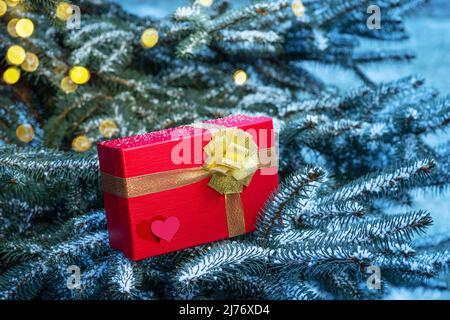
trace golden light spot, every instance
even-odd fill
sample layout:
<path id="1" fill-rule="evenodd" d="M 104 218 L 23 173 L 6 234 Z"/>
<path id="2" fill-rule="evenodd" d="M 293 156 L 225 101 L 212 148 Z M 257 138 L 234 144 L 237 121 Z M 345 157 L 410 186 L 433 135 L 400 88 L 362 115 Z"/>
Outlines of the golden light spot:
<path id="1" fill-rule="evenodd" d="M 3 78 L 4 82 L 10 85 L 17 83 L 20 78 L 20 73 L 21 75 L 20 69 L 19 69 L 16 67 L 9 67 L 3 74 Z"/>
<path id="2" fill-rule="evenodd" d="M 233 77 L 235 84 L 239 86 L 243 85 L 247 82 L 248 78 L 248 77 L 247 73 L 243 70 L 237 70 L 233 75 Z"/>
<path id="3" fill-rule="evenodd" d="M 0 17 L 2 17 L 7 11 L 7 6 L 6 2 L 5 2 L 2 0 L 0 0 Z"/>
<path id="4" fill-rule="evenodd" d="M 213 3 L 213 0 L 198 0 L 198 3 L 202 6 L 206 7 L 210 7 Z"/>
<path id="5" fill-rule="evenodd" d="M 61 2 L 57 5 L 56 12 L 56 17 L 61 20 L 63 21 L 67 21 L 73 14 L 73 10 L 72 5 L 66 2 Z"/>
<path id="6" fill-rule="evenodd" d="M 16 25 L 19 20 L 20 19 L 14 18 L 10 20 L 7 25 L 7 30 L 9 34 L 13 37 L 18 37 L 17 33 L 16 32 Z"/>
<path id="7" fill-rule="evenodd" d="M 304 15 L 305 9 L 305 8 L 301 0 L 294 0 L 291 6 L 293 12 L 295 16 L 300 17 Z"/>
<path id="8" fill-rule="evenodd" d="M 90 149 L 92 145 L 92 140 L 91 142 L 90 138 L 85 135 L 79 135 L 81 136 L 77 136 L 72 142 L 72 149 L 78 152 L 84 152 Z"/>
<path id="9" fill-rule="evenodd" d="M 118 128 L 116 123 L 114 120 L 110 119 L 105 119 L 107 120 L 102 121 L 99 126 L 99 131 L 102 136 L 108 138 L 112 137 L 114 134 L 118 132 Z"/>
<path id="10" fill-rule="evenodd" d="M 159 39 L 158 31 L 156 29 L 152 28 L 147 28 L 143 33 L 141 37 L 141 43 L 144 48 L 150 48 L 154 47 L 157 43 Z"/>
<path id="11" fill-rule="evenodd" d="M 32 126 L 28 124 L 20 124 L 16 129 L 16 135 L 18 139 L 22 142 L 27 143 L 32 141 L 35 135 L 34 130 Z"/>
<path id="12" fill-rule="evenodd" d="M 80 66 L 73 66 L 69 73 L 69 76 L 72 82 L 76 84 L 80 85 L 84 84 L 88 82 L 90 78 L 90 72 L 87 68 Z"/>
<path id="13" fill-rule="evenodd" d="M 38 68 L 39 64 L 39 59 L 36 54 L 29 52 L 27 52 L 26 55 L 24 62 L 21 64 L 21 68 L 25 71 L 29 72 L 33 72 Z"/>
<path id="14" fill-rule="evenodd" d="M 75 92 L 78 87 L 78 85 L 72 82 L 70 78 L 69 77 L 65 77 L 61 80 L 60 85 L 61 89 L 67 94 Z"/>
<path id="15" fill-rule="evenodd" d="M 33 34 L 34 30 L 34 26 L 33 22 L 30 19 L 24 18 L 20 19 L 19 19 L 16 24 L 15 29 L 16 32 L 19 37 L 26 38 L 30 37 Z"/>
<path id="16" fill-rule="evenodd" d="M 10 7 L 14 7 L 18 5 L 20 1 L 21 0 L 6 0 L 7 5 Z"/>
<path id="17" fill-rule="evenodd" d="M 15 65 L 20 65 L 24 61 L 26 57 L 26 53 L 24 49 L 21 46 L 17 45 L 13 45 L 8 48 L 6 58 L 8 63 Z"/>

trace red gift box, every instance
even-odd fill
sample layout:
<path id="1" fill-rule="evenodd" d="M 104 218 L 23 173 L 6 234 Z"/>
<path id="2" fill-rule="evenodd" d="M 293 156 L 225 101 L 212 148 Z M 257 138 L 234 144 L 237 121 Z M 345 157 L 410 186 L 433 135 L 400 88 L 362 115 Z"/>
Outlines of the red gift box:
<path id="1" fill-rule="evenodd" d="M 109 237 L 110 247 L 120 250 L 130 259 L 137 260 L 254 231 L 257 216 L 265 201 L 278 185 L 277 166 L 274 149 L 275 145 L 272 119 L 265 117 L 252 117 L 236 115 L 201 123 L 103 142 L 97 144 Z M 221 164 L 212 163 L 218 152 L 211 154 L 207 151 L 212 145 L 219 146 L 230 136 L 232 141 L 236 141 L 235 132 L 240 136 L 249 137 L 246 146 L 254 145 L 258 155 L 258 166 L 254 169 L 251 161 L 245 163 L 244 169 L 235 169 L 229 157 L 220 160 Z M 249 154 L 248 150 L 243 150 L 238 146 L 232 160 L 241 154 Z M 250 172 L 250 176 L 242 177 Z"/>

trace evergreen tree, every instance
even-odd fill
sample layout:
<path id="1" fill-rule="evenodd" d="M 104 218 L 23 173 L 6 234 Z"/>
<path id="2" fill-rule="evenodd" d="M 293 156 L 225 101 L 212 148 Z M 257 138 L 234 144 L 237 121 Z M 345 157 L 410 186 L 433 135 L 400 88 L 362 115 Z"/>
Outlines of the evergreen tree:
<path id="1" fill-rule="evenodd" d="M 81 9 L 81 29 L 69 29 L 53 15 L 60 2 L 53 0 L 23 0 L 17 9 L 10 7 L 0 21 L 3 30 L 0 36 L 1 55 L 5 56 L 9 47 L 17 43 L 40 58 L 39 68 L 32 72 L 22 72 L 19 83 L 0 86 L 0 298 L 5 299 L 28 299 L 38 297 L 46 299 L 155 299 L 166 298 L 355 299 L 382 298 L 397 290 L 420 289 L 439 292 L 449 289 L 443 274 L 450 263 L 449 234 L 416 239 L 432 222 L 429 212 L 411 210 L 411 189 L 440 191 L 449 186 L 449 144 L 433 149 L 423 141 L 424 135 L 445 128 L 450 122 L 450 98 L 440 98 L 436 91 L 426 87 L 421 76 L 413 76 L 388 83 L 376 84 L 364 72 L 364 64 L 412 59 L 413 53 L 400 51 L 360 51 L 360 38 L 395 41 L 407 38 L 402 21 L 404 13 L 422 2 L 413 0 L 377 0 L 383 15 L 381 29 L 368 30 L 366 8 L 374 1 L 356 0 L 304 0 L 305 12 L 301 15 L 301 6 L 292 11 L 292 1 L 256 1 L 242 8 L 232 9 L 227 1 L 215 1 L 212 7 L 206 8 L 197 3 L 177 9 L 171 17 L 161 20 L 142 18 L 126 13 L 116 4 L 100 1 L 74 1 Z M 81 136 L 86 144 L 110 138 L 98 128 L 108 124 L 114 137 L 127 136 L 236 113 L 271 116 L 280 130 L 280 187 L 265 204 L 254 233 L 135 262 L 130 261 L 109 247 L 95 147 L 82 153 L 76 138 Z M 345 93 L 324 82 L 304 67 L 303 61 L 314 61 L 353 70 L 363 85 Z M 76 64 L 88 68 L 92 78 L 71 93 L 61 89 L 61 81 Z M 18 38 L 5 31 L 11 18 L 30 18 L 37 27 L 30 38 Z M 145 49 L 140 42 L 141 34 L 148 28 L 155 28 L 159 35 L 158 45 Z M 68 268 L 71 264 L 81 268 L 81 288 L 67 288 Z M 373 268 L 381 269 L 381 290 L 369 288 L 367 281 Z M 237 69 L 246 71 L 251 80 L 238 87 L 231 79 Z M 25 123 L 34 128 L 34 138 L 27 143 L 17 128 Z M 7 61 L 1 61 L 1 73 L 7 69 Z"/>

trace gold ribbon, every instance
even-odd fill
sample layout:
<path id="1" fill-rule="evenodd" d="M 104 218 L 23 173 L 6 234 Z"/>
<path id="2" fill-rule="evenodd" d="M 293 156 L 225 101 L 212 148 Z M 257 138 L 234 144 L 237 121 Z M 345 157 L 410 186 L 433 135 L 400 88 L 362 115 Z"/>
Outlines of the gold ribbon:
<path id="1" fill-rule="evenodd" d="M 229 237 L 233 237 L 245 233 L 245 222 L 244 209 L 241 201 L 240 194 L 245 186 L 249 185 L 254 174 L 258 169 L 269 166 L 270 164 L 262 164 L 260 158 L 264 152 L 265 158 L 274 156 L 272 148 L 259 150 L 251 135 L 238 128 L 226 128 L 221 126 L 204 124 L 194 124 L 193 127 L 208 129 L 214 137 L 204 148 L 207 158 L 204 165 L 200 167 L 167 171 L 127 178 L 121 178 L 102 172 L 101 177 L 103 191 L 123 198 L 132 198 L 186 186 L 211 177 L 207 185 L 225 196 L 225 203 Z"/>

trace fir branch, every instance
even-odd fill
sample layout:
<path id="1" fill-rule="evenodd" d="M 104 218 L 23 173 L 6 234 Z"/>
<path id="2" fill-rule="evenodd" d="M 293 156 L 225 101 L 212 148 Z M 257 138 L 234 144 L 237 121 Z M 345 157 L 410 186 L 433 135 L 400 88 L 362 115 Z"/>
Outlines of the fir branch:
<path id="1" fill-rule="evenodd" d="M 283 211 L 288 203 L 298 197 L 302 197 L 302 194 L 307 193 L 309 189 L 314 188 L 322 182 L 325 177 L 325 173 L 321 168 L 315 167 L 308 167 L 290 176 L 269 199 L 257 220 L 256 226 L 256 236 L 261 239 L 267 239 L 275 225 L 283 223 Z"/>
<path id="2" fill-rule="evenodd" d="M 251 271 L 256 265 L 250 262 L 256 260 L 264 261 L 267 257 L 268 251 L 260 247 L 251 244 L 235 242 L 231 242 L 225 245 L 212 247 L 207 253 L 200 255 L 192 260 L 181 266 L 175 276 L 178 281 L 183 285 L 189 286 L 200 280 L 211 281 L 217 281 L 223 273 L 234 273 L 238 271 L 244 274 Z"/>
<path id="3" fill-rule="evenodd" d="M 327 221 L 327 219 L 341 217 L 353 217 L 362 218 L 365 214 L 368 209 L 363 206 L 357 202 L 351 201 L 343 202 L 329 203 L 321 205 L 315 205 L 314 203 L 301 211 L 298 218 L 304 222 L 312 220 L 319 220 L 320 222 Z"/>
<path id="4" fill-rule="evenodd" d="M 355 181 L 338 189 L 330 195 L 321 200 L 322 203 L 341 201 L 354 200 L 360 198 L 364 198 L 382 193 L 390 189 L 399 188 L 408 184 L 412 184 L 415 179 L 422 178 L 428 174 L 435 165 L 433 160 L 418 160 L 407 165 L 384 170 L 376 174 L 372 174 L 362 177 Z"/>
<path id="5" fill-rule="evenodd" d="M 331 298 L 329 294 L 323 291 L 320 287 L 319 283 L 314 281 L 303 281 L 299 280 L 297 281 L 293 280 L 289 281 L 285 280 L 280 283 L 278 282 L 269 283 L 268 295 L 270 299 L 281 300 L 327 300 Z"/>
<path id="6" fill-rule="evenodd" d="M 307 273 L 314 277 L 321 276 L 325 274 L 331 274 L 337 272 L 343 272 L 349 268 L 352 269 L 356 266 L 358 269 L 370 265 L 374 255 L 367 250 L 360 247 L 353 247 L 343 248 L 338 246 L 323 248 L 309 248 L 303 245 L 295 245 L 290 247 L 276 250 L 274 254 L 274 263 L 279 266 L 286 272 L 290 274 L 295 273 L 303 274 Z"/>
<path id="7" fill-rule="evenodd" d="M 63 178 L 71 179 L 75 177 L 90 180 L 98 180 L 98 161 L 96 157 L 90 155 L 70 153 L 63 154 L 50 149 L 35 149 L 25 148 L 21 149 L 15 148 L 4 148 L 0 150 L 0 165 L 14 169 L 26 174 L 36 180 L 54 178 L 65 179 Z"/>
<path id="8" fill-rule="evenodd" d="M 274 241 L 279 243 L 283 247 L 293 243 L 308 242 L 323 246 L 336 245 L 340 243 L 353 244 L 372 244 L 379 243 L 381 246 L 388 241 L 409 241 L 415 235 L 422 233 L 432 222 L 430 214 L 422 211 L 412 213 L 402 214 L 364 221 L 355 220 L 347 218 L 342 218 L 333 221 L 327 225 L 325 229 L 296 230 L 294 227 L 290 227 L 284 232 L 275 236 Z M 346 228 L 342 228 L 343 224 Z"/>
<path id="9" fill-rule="evenodd" d="M 0 298 L 4 300 L 17 299 L 31 299 L 35 297 L 43 287 L 45 283 L 45 278 L 48 271 L 48 266 L 44 263 L 33 261 L 29 261 L 13 267 L 0 275 Z"/>
<path id="10" fill-rule="evenodd" d="M 108 287 L 111 293 L 111 297 L 115 299 L 131 299 L 136 298 L 139 291 L 139 286 L 141 286 L 142 276 L 137 268 L 135 268 L 133 263 L 126 259 L 120 254 L 113 254 L 109 260 L 109 272 L 110 276 L 108 280 Z"/>

